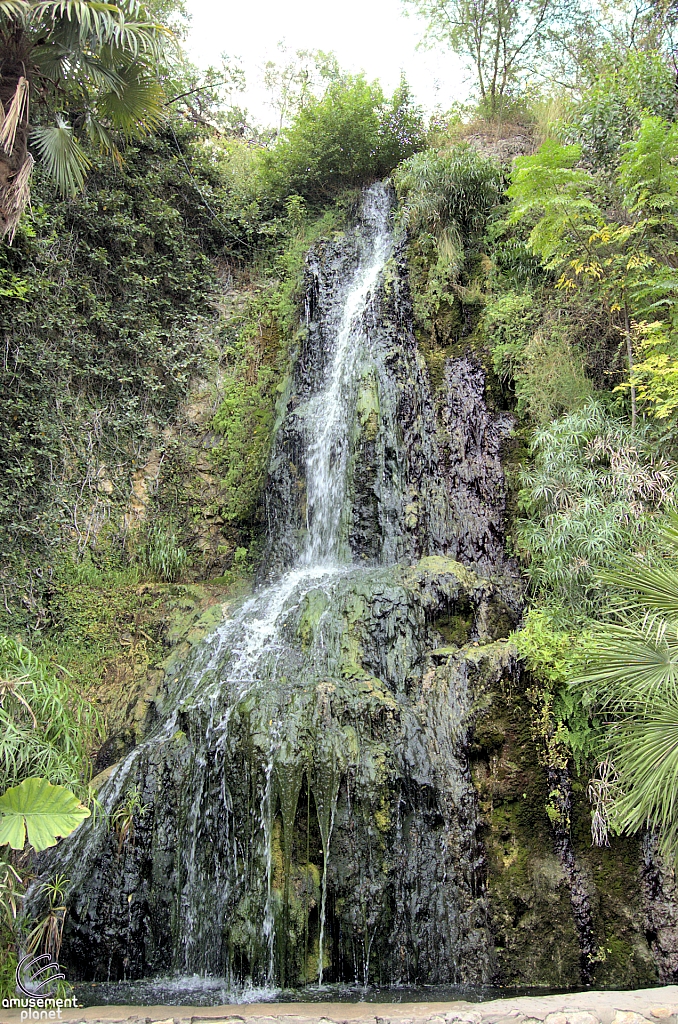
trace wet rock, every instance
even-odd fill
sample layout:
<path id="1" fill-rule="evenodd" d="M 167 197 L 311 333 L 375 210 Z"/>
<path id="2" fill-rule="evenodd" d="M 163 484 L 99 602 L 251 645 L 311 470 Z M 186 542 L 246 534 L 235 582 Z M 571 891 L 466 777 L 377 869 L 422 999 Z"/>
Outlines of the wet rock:
<path id="1" fill-rule="evenodd" d="M 643 838 L 642 847 L 641 888 L 646 919 L 645 924 L 646 936 L 657 961 L 660 982 L 664 984 L 675 983 L 678 979 L 678 888 L 673 867 L 665 864 L 659 853 L 656 837 L 647 833 Z"/>

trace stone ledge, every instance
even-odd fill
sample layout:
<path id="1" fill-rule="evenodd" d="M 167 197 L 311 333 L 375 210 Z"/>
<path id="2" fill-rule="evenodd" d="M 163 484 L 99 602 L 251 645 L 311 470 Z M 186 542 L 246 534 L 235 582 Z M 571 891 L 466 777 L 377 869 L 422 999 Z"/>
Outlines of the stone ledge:
<path id="1" fill-rule="evenodd" d="M 151 1007 L 103 1006 L 63 1011 L 62 1021 L 66 1024 L 663 1024 L 678 1024 L 678 985 L 625 992 L 615 991 L 559 995 L 510 997 L 482 1003 L 455 1002 L 451 1003 L 340 1003 L 252 1004 L 233 1007 L 189 1007 L 155 1006 Z M 21 1024 L 20 1010 L 0 1010 L 0 1024 Z"/>

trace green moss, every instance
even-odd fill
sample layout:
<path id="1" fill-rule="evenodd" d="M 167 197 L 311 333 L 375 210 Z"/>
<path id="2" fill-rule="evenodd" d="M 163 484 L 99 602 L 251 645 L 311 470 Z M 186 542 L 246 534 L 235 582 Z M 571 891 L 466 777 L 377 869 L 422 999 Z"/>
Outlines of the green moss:
<path id="1" fill-rule="evenodd" d="M 467 643 L 473 623 L 473 615 L 470 608 L 466 614 L 450 612 L 436 617 L 433 622 L 434 628 L 441 633 L 445 644 L 450 645 L 452 649 L 460 647 Z M 437 653 L 442 653 L 440 648 Z"/>
<path id="2" fill-rule="evenodd" d="M 492 688 L 481 705 L 469 750 L 483 824 L 482 832 L 488 859 L 488 892 L 497 951 L 497 983 L 508 985 L 563 987 L 580 985 L 580 948 L 570 900 L 569 883 L 555 853 L 554 839 L 546 805 L 548 787 L 540 738 L 533 721 L 534 709 L 523 684 L 509 689 Z M 639 987 L 656 983 L 656 972 L 644 935 L 644 917 L 638 885 L 639 852 L 637 842 L 615 841 L 609 850 L 591 847 L 590 812 L 583 787 L 575 780 L 571 827 L 577 862 L 586 880 L 599 954 L 593 964 L 596 985 L 603 987 Z"/>
<path id="3" fill-rule="evenodd" d="M 367 440 L 375 440 L 379 429 L 380 417 L 379 398 L 377 384 L 374 373 L 372 373 L 363 379 L 358 393 L 356 409 L 360 425 L 362 436 Z"/>
<path id="4" fill-rule="evenodd" d="M 303 600 L 302 612 L 298 622 L 297 632 L 301 640 L 303 649 L 308 649 L 314 637 L 319 622 L 329 605 L 329 599 L 322 589 L 308 591 Z"/>

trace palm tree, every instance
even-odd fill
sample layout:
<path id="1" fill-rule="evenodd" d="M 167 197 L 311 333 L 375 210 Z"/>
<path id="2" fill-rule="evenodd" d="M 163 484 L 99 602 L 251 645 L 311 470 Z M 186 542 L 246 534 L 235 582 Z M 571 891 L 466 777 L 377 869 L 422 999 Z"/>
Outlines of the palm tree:
<path id="1" fill-rule="evenodd" d="M 62 194 L 73 194 L 82 187 L 89 162 L 81 141 L 87 139 L 112 159 L 121 161 L 117 141 L 151 130 L 163 117 L 163 95 L 156 67 L 170 33 L 151 19 L 137 0 L 0 0 L 0 235 L 11 241 L 29 196 L 29 185 L 34 159 L 40 160 Z M 37 112 L 36 123 L 31 124 L 31 108 Z"/>
<path id="2" fill-rule="evenodd" d="M 607 755 L 593 784 L 599 818 L 601 811 L 615 831 L 633 834 L 645 827 L 657 832 L 661 851 L 672 859 L 678 857 L 678 572 L 670 560 L 665 566 L 651 567 L 639 561 L 624 570 L 606 575 L 606 580 L 620 588 L 628 597 L 614 620 L 598 627 L 594 640 L 594 651 L 585 676 L 577 682 L 592 684 L 600 706 L 609 716 L 606 735 Z M 670 526 L 663 532 L 665 541 L 678 555 L 678 515 L 672 514 Z"/>

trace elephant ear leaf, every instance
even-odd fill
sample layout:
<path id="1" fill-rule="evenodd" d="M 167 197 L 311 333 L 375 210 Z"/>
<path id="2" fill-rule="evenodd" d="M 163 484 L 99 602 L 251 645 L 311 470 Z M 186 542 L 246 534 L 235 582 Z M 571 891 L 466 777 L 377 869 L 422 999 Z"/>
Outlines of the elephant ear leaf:
<path id="1" fill-rule="evenodd" d="M 27 832 L 29 844 L 38 852 L 56 845 L 57 837 L 65 837 L 75 830 L 90 813 L 89 809 L 82 805 L 71 791 L 61 786 L 53 786 L 45 778 L 33 777 L 25 780 L 19 785 L 8 789 L 0 798 L 0 845 L 8 844 L 14 849 L 23 849 Z"/>

